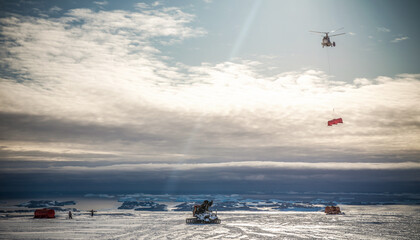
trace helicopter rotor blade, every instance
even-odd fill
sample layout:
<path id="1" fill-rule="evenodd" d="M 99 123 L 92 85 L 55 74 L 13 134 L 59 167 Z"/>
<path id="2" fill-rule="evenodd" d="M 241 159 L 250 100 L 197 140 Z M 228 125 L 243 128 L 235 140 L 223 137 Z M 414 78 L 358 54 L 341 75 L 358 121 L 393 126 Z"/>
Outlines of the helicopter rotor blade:
<path id="1" fill-rule="evenodd" d="M 339 33 L 341 34 L 330 35 L 330 37 L 335 36 L 337 36 L 347 34 L 345 33 Z"/>
<path id="2" fill-rule="evenodd" d="M 310 32 L 323 34 L 327 34 L 329 32 L 325 32 L 313 31 L 308 31 Z"/>
<path id="3" fill-rule="evenodd" d="M 330 33 L 332 33 L 342 29 L 344 29 L 344 27 L 343 27 L 336 29 L 329 32 Z"/>

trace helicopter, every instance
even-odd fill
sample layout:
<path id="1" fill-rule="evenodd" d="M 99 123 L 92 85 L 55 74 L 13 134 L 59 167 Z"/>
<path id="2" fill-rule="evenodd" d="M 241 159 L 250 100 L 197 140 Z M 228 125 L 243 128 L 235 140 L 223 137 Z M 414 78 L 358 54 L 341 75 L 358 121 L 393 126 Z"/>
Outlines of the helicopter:
<path id="1" fill-rule="evenodd" d="M 334 47 L 336 46 L 335 42 L 331 42 L 330 39 L 330 37 L 335 36 L 337 36 L 345 34 L 346 33 L 342 33 L 331 35 L 329 35 L 329 33 L 333 33 L 339 30 L 343 29 L 343 27 L 329 32 L 325 32 L 311 31 L 310 32 L 322 34 L 326 34 L 325 35 L 322 40 L 321 44 L 324 49 L 325 45 L 327 47 Z"/>

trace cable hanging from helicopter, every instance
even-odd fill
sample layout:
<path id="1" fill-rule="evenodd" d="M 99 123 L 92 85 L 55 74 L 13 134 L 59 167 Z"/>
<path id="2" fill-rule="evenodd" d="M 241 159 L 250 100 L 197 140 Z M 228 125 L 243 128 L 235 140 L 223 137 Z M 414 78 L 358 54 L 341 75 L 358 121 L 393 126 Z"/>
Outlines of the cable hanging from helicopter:
<path id="1" fill-rule="evenodd" d="M 325 34 L 325 35 L 322 40 L 321 44 L 323 48 L 326 47 L 335 47 L 336 45 L 336 43 L 335 42 L 331 42 L 330 37 L 342 35 L 346 34 L 344 33 L 342 33 L 331 35 L 328 34 L 333 33 L 342 29 L 344 28 L 342 26 L 341 28 L 328 32 L 310 31 L 311 32 L 321 34 Z"/>
<path id="2" fill-rule="evenodd" d="M 336 29 L 329 32 L 310 31 L 308 32 L 311 32 L 321 34 L 325 34 L 325 35 L 322 40 L 321 44 L 323 48 L 326 47 L 335 47 L 336 45 L 336 43 L 335 42 L 331 42 L 330 37 L 343 35 L 347 33 L 341 33 L 337 34 L 329 35 L 330 34 L 343 29 L 345 27 L 341 27 L 341 28 Z M 340 116 L 340 118 L 335 118 L 331 120 L 327 121 L 327 126 L 331 126 L 336 125 L 340 123 L 343 124 L 343 120 Z M 328 58 L 328 62 L 329 72 L 331 72 L 330 67 L 330 62 L 329 57 L 327 54 Z M 335 111 L 333 108 L 333 112 L 335 113 Z M 328 50 L 327 53 L 328 54 Z"/>

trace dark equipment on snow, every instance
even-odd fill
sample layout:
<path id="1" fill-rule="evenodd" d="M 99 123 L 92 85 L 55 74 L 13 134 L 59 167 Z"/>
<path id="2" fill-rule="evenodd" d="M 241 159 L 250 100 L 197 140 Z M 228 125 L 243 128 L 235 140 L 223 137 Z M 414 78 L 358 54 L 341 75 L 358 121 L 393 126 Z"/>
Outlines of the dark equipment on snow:
<path id="1" fill-rule="evenodd" d="M 193 209 L 193 217 L 195 218 L 187 218 L 186 221 L 187 224 L 220 224 L 222 220 L 218 219 L 217 213 L 214 213 L 207 208 L 212 207 L 213 201 L 210 201 L 206 200 L 200 205 L 195 205 Z"/>

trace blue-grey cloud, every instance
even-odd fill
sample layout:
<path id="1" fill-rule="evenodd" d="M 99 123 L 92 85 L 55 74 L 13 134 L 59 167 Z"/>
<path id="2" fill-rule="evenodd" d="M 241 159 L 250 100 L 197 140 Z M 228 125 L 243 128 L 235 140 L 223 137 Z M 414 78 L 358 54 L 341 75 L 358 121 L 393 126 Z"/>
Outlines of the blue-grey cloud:
<path id="1" fill-rule="evenodd" d="M 410 39 L 408 36 L 403 36 L 401 37 L 397 37 L 395 38 L 390 42 L 395 43 L 396 43 Z"/>
<path id="2" fill-rule="evenodd" d="M 185 171 L 177 172 L 175 177 L 167 171 L 153 172 L 130 173 L 114 171 L 104 172 L 76 173 L 63 173 L 57 174 L 52 171 L 48 173 L 25 173 L 1 174 L 2 195 L 9 191 L 19 194 L 43 194 L 57 192 L 69 194 L 73 193 L 123 193 L 144 192 L 163 193 L 165 188 L 168 192 L 179 193 L 192 193 L 196 192 L 205 193 L 219 193 L 274 192 L 296 191 L 347 192 L 394 192 L 398 193 L 411 192 L 417 192 L 419 184 L 418 171 L 414 170 L 368 171 L 318 170 L 291 170 L 239 168 L 235 169 L 219 169 L 219 171 Z M 173 181 L 171 190 L 166 188 L 168 181 Z"/>
<path id="3" fill-rule="evenodd" d="M 391 30 L 387 28 L 383 27 L 377 27 L 377 31 L 380 32 L 385 32 L 386 33 L 391 32 Z"/>

